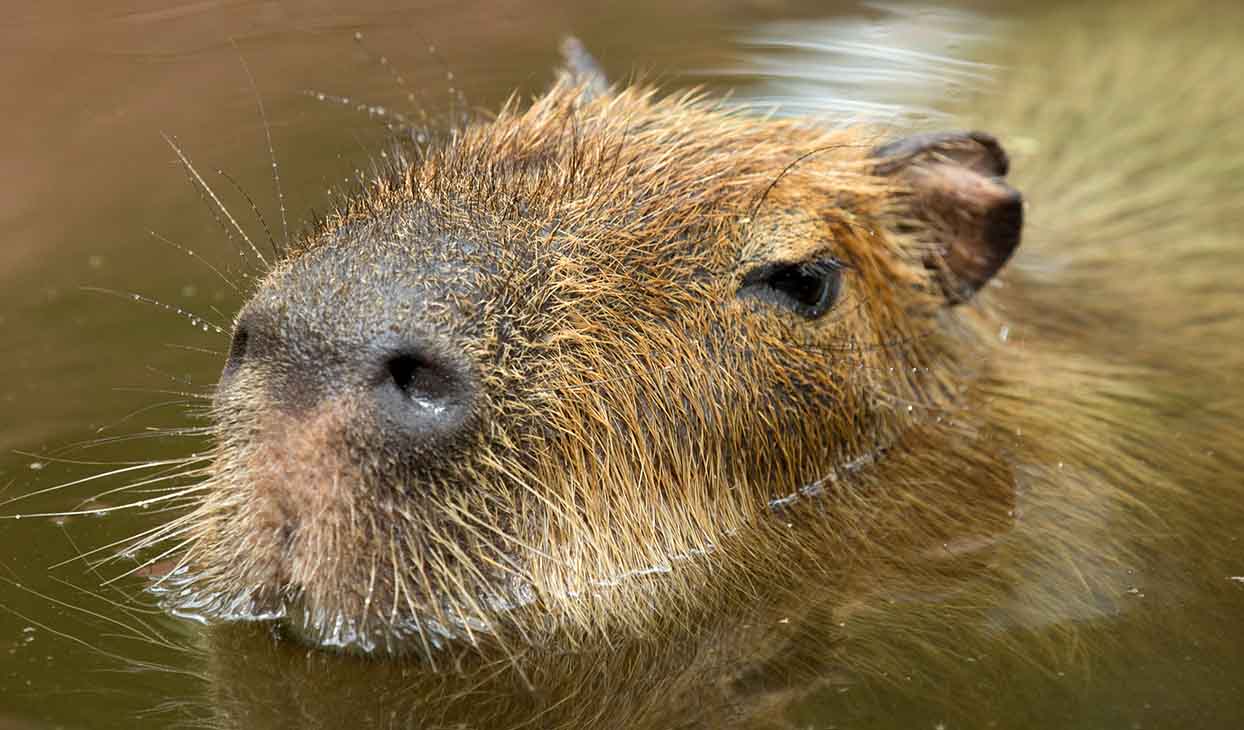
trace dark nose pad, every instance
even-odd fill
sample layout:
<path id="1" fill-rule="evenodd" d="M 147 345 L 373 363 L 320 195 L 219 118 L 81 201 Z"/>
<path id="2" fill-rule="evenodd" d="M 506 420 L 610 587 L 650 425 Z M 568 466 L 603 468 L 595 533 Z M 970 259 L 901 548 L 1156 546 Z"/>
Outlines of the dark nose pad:
<path id="1" fill-rule="evenodd" d="M 305 334 L 252 310 L 239 319 L 217 390 L 225 391 L 244 369 L 253 369 L 258 383 L 262 386 L 274 405 L 294 411 L 310 409 L 329 397 L 344 397 L 361 408 L 357 415 L 376 430 L 376 442 L 418 447 L 433 444 L 462 431 L 472 414 L 478 388 L 464 357 L 455 355 L 450 348 L 432 338 L 406 337 L 391 332 L 369 341 L 328 342 L 321 336 Z"/>

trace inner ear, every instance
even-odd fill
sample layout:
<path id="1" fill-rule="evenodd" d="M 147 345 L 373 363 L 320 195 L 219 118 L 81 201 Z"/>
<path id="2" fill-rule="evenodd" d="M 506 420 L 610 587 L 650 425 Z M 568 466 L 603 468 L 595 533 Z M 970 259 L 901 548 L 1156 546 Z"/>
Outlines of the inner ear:
<path id="1" fill-rule="evenodd" d="M 903 214 L 916 223 L 930 249 L 924 263 L 935 273 L 948 301 L 953 304 L 968 300 L 1002 269 L 1020 243 L 1023 218 L 1022 195 L 1004 181 L 1009 168 L 1009 158 L 993 136 L 979 132 L 916 135 L 875 148 L 871 156 L 878 160 L 875 170 L 878 175 L 895 178 L 908 200 Z"/>

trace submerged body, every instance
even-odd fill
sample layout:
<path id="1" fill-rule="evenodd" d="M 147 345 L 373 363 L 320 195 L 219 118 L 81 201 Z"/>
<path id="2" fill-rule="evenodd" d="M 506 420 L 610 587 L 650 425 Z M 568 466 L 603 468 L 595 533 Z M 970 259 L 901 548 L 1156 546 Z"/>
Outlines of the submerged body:
<path id="1" fill-rule="evenodd" d="M 1232 29 L 1243 28 L 1240 11 L 1223 9 L 1177 40 L 1154 15 L 1079 10 L 1094 22 L 1047 19 L 1059 43 L 1034 24 L 1003 60 L 1007 76 L 967 119 L 999 135 L 1015 160 L 1007 186 L 1005 157 L 987 136 L 897 138 L 893 130 L 752 118 L 701 100 L 603 88 L 582 58 L 545 97 L 413 150 L 271 271 L 242 312 L 216 402 L 218 454 L 199 507 L 169 532 L 193 538 L 177 570 L 161 584 L 179 610 L 223 618 L 279 618 L 290 632 L 317 646 L 436 656 L 445 648 L 496 643 L 506 651 L 646 639 L 740 612 L 758 597 L 814 590 L 836 614 L 883 626 L 895 601 L 948 607 L 932 624 L 950 638 L 969 626 L 1009 626 L 1110 613 L 1168 540 L 1190 540 L 1224 504 L 1239 502 L 1244 308 L 1240 301 L 1243 153 Z M 1024 243 L 1004 270 L 1016 241 L 1009 185 L 1028 199 Z M 699 639 L 723 652 L 750 638 L 711 628 Z"/>

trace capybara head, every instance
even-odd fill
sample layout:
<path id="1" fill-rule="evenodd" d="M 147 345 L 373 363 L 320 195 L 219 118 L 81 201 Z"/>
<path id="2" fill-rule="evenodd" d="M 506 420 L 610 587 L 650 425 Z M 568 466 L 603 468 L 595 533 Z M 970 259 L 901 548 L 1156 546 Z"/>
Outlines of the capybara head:
<path id="1" fill-rule="evenodd" d="M 750 117 L 693 97 L 661 98 L 647 88 L 608 90 L 570 74 L 527 108 L 512 106 L 430 144 L 407 148 L 400 159 L 272 268 L 240 312 L 214 405 L 216 454 L 198 504 L 181 524 L 188 548 L 164 587 L 180 610 L 225 618 L 280 617 L 291 631 L 316 645 L 396 651 L 481 635 L 509 623 L 531 636 L 546 630 L 617 629 L 689 602 L 742 561 L 736 550 L 794 500 L 821 498 L 818 534 L 876 529 L 866 498 L 834 499 L 937 413 L 953 405 L 981 366 L 972 295 L 1002 267 L 1020 240 L 1022 201 L 1003 181 L 1008 159 L 992 137 L 974 132 L 893 139 L 882 130 Z M 909 486 L 873 479 L 868 490 L 907 489 L 893 501 L 920 502 Z"/>

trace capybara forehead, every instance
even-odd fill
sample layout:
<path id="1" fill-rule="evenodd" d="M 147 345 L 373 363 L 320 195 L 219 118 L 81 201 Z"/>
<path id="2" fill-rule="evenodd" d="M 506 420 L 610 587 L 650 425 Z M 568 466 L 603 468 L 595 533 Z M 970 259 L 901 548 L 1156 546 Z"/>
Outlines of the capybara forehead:
<path id="1" fill-rule="evenodd" d="M 584 102 L 571 90 L 555 91 L 525 111 L 506 109 L 494 119 L 467 126 L 451 139 L 412 152 L 335 214 L 294 255 L 329 244 L 403 246 L 426 255 L 469 257 L 488 267 L 525 265 L 552 257 L 568 257 L 645 274 L 658 261 L 677 266 L 679 255 L 697 255 L 697 266 L 738 262 L 741 258 L 803 255 L 821 245 L 806 225 L 798 232 L 786 225 L 855 217 L 866 212 L 883 189 L 871 176 L 865 161 L 878 139 L 865 132 L 827 129 L 806 123 L 781 120 L 758 121 L 688 97 L 656 100 L 649 91 L 632 91 Z M 783 224 L 760 229 L 765 235 L 722 235 L 767 217 Z M 428 241 L 449 241 L 455 245 L 430 250 Z M 839 194 L 850 189 L 850 200 Z"/>

